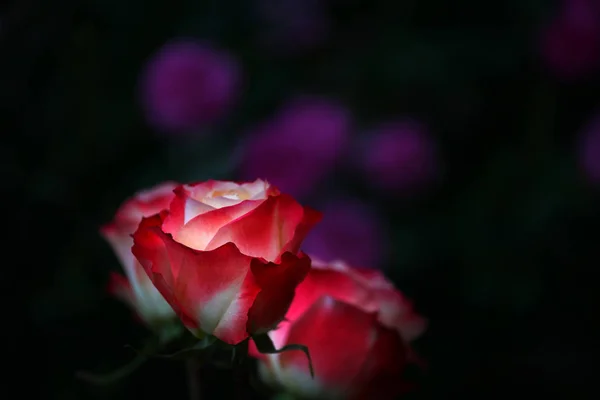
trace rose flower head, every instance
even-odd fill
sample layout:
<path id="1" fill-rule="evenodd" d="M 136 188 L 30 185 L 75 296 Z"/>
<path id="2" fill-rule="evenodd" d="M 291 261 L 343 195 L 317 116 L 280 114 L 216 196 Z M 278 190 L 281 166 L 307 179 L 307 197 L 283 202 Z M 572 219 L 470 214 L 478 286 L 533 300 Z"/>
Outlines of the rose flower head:
<path id="1" fill-rule="evenodd" d="M 253 182 L 241 183 L 222 181 L 209 181 L 178 186 L 175 196 L 168 209 L 152 217 L 143 219 L 134 236 L 133 253 L 157 288 L 173 308 L 186 327 L 197 336 L 212 335 L 226 343 L 235 345 L 254 335 L 263 334 L 276 327 L 282 321 L 294 296 L 296 287 L 304 278 L 310 268 L 310 258 L 299 251 L 302 240 L 320 217 L 320 213 L 303 206 L 265 181 L 257 180 Z"/>
<path id="2" fill-rule="evenodd" d="M 403 380 L 403 374 L 406 364 L 415 358 L 409 344 L 424 332 L 427 321 L 414 312 L 412 304 L 378 270 L 352 267 L 341 261 L 326 263 L 313 259 L 313 265 L 306 278 L 297 288 L 296 295 L 284 321 L 277 329 L 268 333 L 277 348 L 293 343 L 302 343 L 309 348 L 315 373 L 314 380 L 310 375 L 307 362 L 300 351 L 288 351 L 278 354 L 260 354 L 251 346 L 251 354 L 259 359 L 260 376 L 267 383 L 301 398 L 330 399 L 393 399 L 409 386 Z"/>

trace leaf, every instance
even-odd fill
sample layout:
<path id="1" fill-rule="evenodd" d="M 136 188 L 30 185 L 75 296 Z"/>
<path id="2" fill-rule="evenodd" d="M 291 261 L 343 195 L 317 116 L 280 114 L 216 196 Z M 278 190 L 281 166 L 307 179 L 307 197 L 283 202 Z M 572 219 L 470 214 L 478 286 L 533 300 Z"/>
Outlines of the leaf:
<path id="1" fill-rule="evenodd" d="M 299 350 L 303 352 L 306 356 L 308 360 L 311 377 L 314 379 L 314 371 L 311 357 L 307 346 L 298 344 L 289 344 L 280 349 L 275 349 L 274 345 L 270 337 L 266 334 L 257 335 L 252 337 L 257 347 L 258 351 L 262 354 L 276 354 L 281 353 L 286 351 Z"/>

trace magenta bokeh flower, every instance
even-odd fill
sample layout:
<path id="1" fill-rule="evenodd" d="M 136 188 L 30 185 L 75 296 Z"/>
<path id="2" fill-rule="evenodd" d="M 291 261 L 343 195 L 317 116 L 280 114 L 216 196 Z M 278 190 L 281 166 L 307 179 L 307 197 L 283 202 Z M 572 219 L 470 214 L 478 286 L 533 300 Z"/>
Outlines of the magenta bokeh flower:
<path id="1" fill-rule="evenodd" d="M 411 192 L 429 184 L 437 177 L 439 164 L 437 156 L 436 144 L 423 125 L 416 122 L 407 120 L 386 123 L 369 132 L 361 144 L 362 156 L 360 160 L 365 177 L 368 183 L 383 190 L 398 194 Z"/>
<path id="2" fill-rule="evenodd" d="M 341 259 L 353 265 L 368 267 L 381 267 L 387 256 L 387 247 L 385 228 L 380 217 L 371 206 L 355 199 L 341 198 L 332 200 L 318 209 L 323 212 L 323 219 L 309 234 L 304 243 L 303 250 L 308 254 L 322 261 L 330 261 Z"/>
<path id="3" fill-rule="evenodd" d="M 257 4 L 257 12 L 262 28 L 262 40 L 268 47 L 281 52 L 296 52 L 312 48 L 321 44 L 326 38 L 329 32 L 330 22 L 325 9 L 325 3 L 321 0 L 255 0 Z"/>
<path id="4" fill-rule="evenodd" d="M 541 54 L 549 69 L 558 76 L 564 79 L 571 79 L 581 77 L 599 70 L 600 66 L 600 3 L 596 0 L 562 0 L 558 12 L 542 32 L 541 43 Z"/>
<path id="5" fill-rule="evenodd" d="M 593 116 L 591 120 L 580 133 L 578 147 L 578 156 L 580 169 L 588 181 L 593 184 L 600 184 L 600 113 L 598 113 Z"/>
<path id="6" fill-rule="evenodd" d="M 223 116 L 232 106 L 239 92 L 241 70 L 237 62 L 229 53 L 201 43 L 186 39 L 180 39 L 166 44 L 150 59 L 142 76 L 141 88 L 142 102 L 147 120 L 156 129 L 171 133 L 183 133 L 194 130 Z"/>
<path id="7" fill-rule="evenodd" d="M 317 97 L 301 97 L 289 102 L 271 119 L 261 124 L 249 133 L 242 149 L 240 172 L 243 179 L 265 178 L 283 191 L 298 196 L 307 195 L 330 173 L 345 151 L 349 138 L 351 126 L 351 117 L 349 111 L 339 103 Z"/>

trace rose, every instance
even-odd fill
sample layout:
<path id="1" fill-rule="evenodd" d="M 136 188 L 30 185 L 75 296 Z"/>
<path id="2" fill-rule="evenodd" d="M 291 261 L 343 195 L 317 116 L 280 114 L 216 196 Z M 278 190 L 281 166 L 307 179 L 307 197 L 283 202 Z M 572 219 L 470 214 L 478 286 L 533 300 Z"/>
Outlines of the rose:
<path id="1" fill-rule="evenodd" d="M 133 241 L 131 235 L 137 228 L 142 218 L 153 215 L 167 208 L 174 197 L 173 190 L 179 185 L 170 181 L 147 190 L 139 192 L 122 204 L 118 210 L 112 222 L 101 227 L 100 233 L 109 243 L 123 266 L 126 276 L 116 273 L 111 274 L 109 290 L 113 295 L 127 303 L 148 326 L 158 328 L 168 322 L 176 320 L 174 311 L 154 286 L 142 267 L 131 252 Z"/>
<path id="2" fill-rule="evenodd" d="M 274 356 L 268 356 L 272 360 L 260 364 L 260 374 L 265 381 L 275 386 L 281 386 L 295 397 L 323 399 L 376 399 L 395 398 L 402 386 L 395 387 L 394 383 L 398 383 L 407 360 L 407 352 L 405 344 L 397 332 L 385 327 L 377 321 L 376 316 L 365 312 L 359 308 L 337 300 L 328 296 L 320 297 L 292 326 L 287 338 L 290 342 L 301 343 L 309 348 L 315 372 L 314 380 L 310 377 L 303 354 L 296 351 L 286 351 Z"/>
<path id="3" fill-rule="evenodd" d="M 150 218 L 144 219 L 135 233 L 132 251 L 158 289 L 175 310 L 185 326 L 198 336 L 209 334 L 229 344 L 237 344 L 251 336 L 267 332 L 277 326 L 284 317 L 293 298 L 296 286 L 303 280 L 310 268 L 310 258 L 299 251 L 300 245 L 309 230 L 320 218 L 320 213 L 300 205 L 289 195 L 283 194 L 265 181 L 257 180 L 250 183 L 237 183 L 221 181 L 212 181 L 180 186 L 175 190 L 176 196 L 168 210 Z"/>
<path id="4" fill-rule="evenodd" d="M 261 355 L 251 346 L 251 354 L 260 359 L 260 372 L 263 379 L 273 385 L 280 386 L 303 397 L 323 398 L 383 398 L 392 397 L 403 389 L 401 374 L 410 354 L 407 342 L 419 336 L 425 329 L 426 321 L 413 312 L 411 303 L 377 270 L 353 268 L 342 262 L 323 263 L 313 260 L 313 266 L 306 278 L 297 288 L 295 297 L 283 323 L 269 334 L 275 348 L 281 348 L 288 344 L 299 343 L 309 347 L 315 372 L 315 380 L 311 379 L 306 361 L 298 351 L 292 351 L 271 355 Z"/>
<path id="5" fill-rule="evenodd" d="M 351 267 L 340 261 L 327 264 L 313 260 L 313 266 L 306 278 L 297 288 L 296 295 L 284 321 L 279 327 L 268 334 L 277 349 L 289 344 L 297 343 L 307 346 L 311 355 L 315 374 L 314 381 L 310 376 L 306 360 L 299 351 L 290 351 L 267 355 L 259 354 L 255 347 L 251 345 L 250 354 L 260 359 L 260 372 L 262 379 L 274 386 L 279 386 L 301 397 L 346 399 L 369 398 L 392 398 L 405 388 L 401 379 L 402 372 L 411 354 L 407 343 L 420 335 L 425 329 L 426 321 L 413 312 L 412 305 L 379 271 Z"/>

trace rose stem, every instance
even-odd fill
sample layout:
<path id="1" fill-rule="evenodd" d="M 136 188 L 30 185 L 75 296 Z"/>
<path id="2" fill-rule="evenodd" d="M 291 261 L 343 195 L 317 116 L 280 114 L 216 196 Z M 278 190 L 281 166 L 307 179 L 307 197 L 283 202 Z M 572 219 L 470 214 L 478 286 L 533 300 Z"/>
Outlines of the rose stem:
<path id="1" fill-rule="evenodd" d="M 192 400 L 201 400 L 202 397 L 200 381 L 200 361 L 196 358 L 192 357 L 186 361 L 186 366 L 188 383 L 189 399 Z"/>

